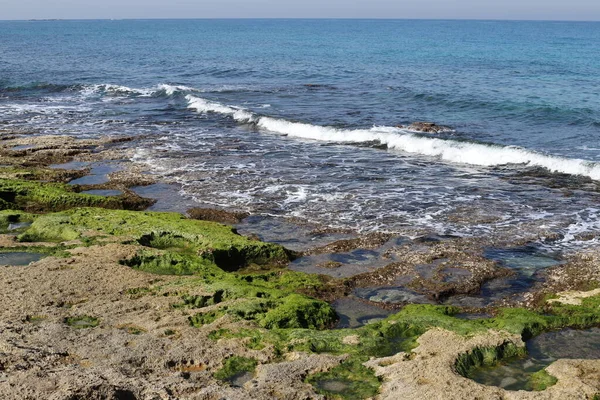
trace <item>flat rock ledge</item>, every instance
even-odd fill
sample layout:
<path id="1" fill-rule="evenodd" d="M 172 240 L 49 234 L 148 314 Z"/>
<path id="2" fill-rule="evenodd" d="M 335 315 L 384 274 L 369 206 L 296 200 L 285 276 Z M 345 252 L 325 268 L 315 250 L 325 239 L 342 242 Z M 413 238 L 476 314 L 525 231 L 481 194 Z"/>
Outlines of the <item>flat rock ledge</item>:
<path id="1" fill-rule="evenodd" d="M 390 357 L 369 360 L 365 365 L 374 369 L 377 375 L 384 379 L 378 399 L 385 400 L 412 399 L 476 400 L 559 399 L 563 400 L 590 399 L 600 391 L 600 360 L 559 360 L 548 366 L 547 371 L 558 379 L 557 384 L 543 391 L 538 392 L 518 391 L 508 391 L 498 387 L 486 386 L 461 376 L 455 372 L 454 364 L 459 355 L 478 347 L 496 347 L 508 341 L 518 346 L 525 346 L 519 335 L 503 332 L 489 331 L 485 334 L 467 338 L 442 329 L 432 329 L 418 339 L 419 346 L 411 354 L 400 353 Z"/>

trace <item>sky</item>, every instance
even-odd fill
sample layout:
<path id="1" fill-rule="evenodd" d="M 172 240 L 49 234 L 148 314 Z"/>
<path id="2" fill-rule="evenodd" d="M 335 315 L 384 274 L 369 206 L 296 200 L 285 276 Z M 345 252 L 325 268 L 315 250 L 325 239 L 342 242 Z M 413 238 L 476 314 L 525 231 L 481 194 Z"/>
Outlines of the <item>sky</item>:
<path id="1" fill-rule="evenodd" d="M 356 18 L 441 19 L 504 19 L 547 20 L 600 20 L 600 0 L 594 0 L 337 0 L 0 0 L 0 20 L 15 19 L 76 19 L 171 18 Z"/>

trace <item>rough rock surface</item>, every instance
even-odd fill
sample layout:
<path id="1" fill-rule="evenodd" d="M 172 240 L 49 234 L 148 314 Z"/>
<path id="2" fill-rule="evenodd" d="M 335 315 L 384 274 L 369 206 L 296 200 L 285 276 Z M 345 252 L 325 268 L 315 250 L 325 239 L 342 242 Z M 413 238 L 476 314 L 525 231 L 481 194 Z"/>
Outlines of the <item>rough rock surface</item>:
<path id="1" fill-rule="evenodd" d="M 206 336 L 214 327 L 192 328 L 187 317 L 191 310 L 173 309 L 179 298 L 168 293 L 156 296 L 132 295 L 129 290 L 166 284 L 178 278 L 152 275 L 118 264 L 119 260 L 132 255 L 137 247 L 113 243 L 102 246 L 83 247 L 71 250 L 72 256 L 65 258 L 48 257 L 26 267 L 0 267 L 0 358 L 0 399 L 170 399 L 189 398 L 272 399 L 276 391 L 280 398 L 295 399 L 321 398 L 302 380 L 308 373 L 337 365 L 341 358 L 327 355 L 310 356 L 300 353 L 292 360 L 258 368 L 256 378 L 243 388 L 228 387 L 211 376 L 220 368 L 224 359 L 232 355 L 252 356 L 262 363 L 272 359 L 272 349 L 250 350 L 234 339 L 215 342 Z M 87 315 L 99 318 L 100 324 L 94 328 L 76 329 L 65 323 L 65 317 Z"/>
<path id="2" fill-rule="evenodd" d="M 600 369 L 600 360 L 559 360 L 548 367 L 547 371 L 558 379 L 558 383 L 541 392 L 509 391 L 496 387 L 482 385 L 457 374 L 453 368 L 457 356 L 476 347 L 498 346 L 507 341 L 521 346 L 525 345 L 518 336 L 500 332 L 491 331 L 486 334 L 468 338 L 443 330 L 435 329 L 427 332 L 418 339 L 419 346 L 414 351 L 412 357 L 403 352 L 391 357 L 370 360 L 367 365 L 375 369 L 377 375 L 385 379 L 378 398 L 383 400 L 412 399 L 454 399 L 458 400 L 493 399 L 519 400 L 524 399 L 584 399 L 593 397 L 600 389 L 600 381 L 598 377 Z"/>

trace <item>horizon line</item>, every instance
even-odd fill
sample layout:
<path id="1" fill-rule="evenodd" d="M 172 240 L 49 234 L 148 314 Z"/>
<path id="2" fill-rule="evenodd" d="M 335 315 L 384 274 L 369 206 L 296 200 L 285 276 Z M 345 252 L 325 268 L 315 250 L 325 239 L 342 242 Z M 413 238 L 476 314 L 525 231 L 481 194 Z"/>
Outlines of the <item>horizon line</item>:
<path id="1" fill-rule="evenodd" d="M 0 19 L 0 22 L 41 22 L 64 21 L 153 21 L 198 20 L 360 20 L 367 21 L 371 20 L 388 21 L 478 21 L 501 22 L 587 22 L 595 23 L 600 22 L 600 19 L 596 20 L 560 19 L 514 19 L 492 18 L 395 18 L 373 17 L 368 18 L 352 17 L 198 17 L 194 18 L 184 17 L 160 18 L 161 17 L 132 18 L 128 17 L 126 18 L 48 18 L 8 19 Z"/>

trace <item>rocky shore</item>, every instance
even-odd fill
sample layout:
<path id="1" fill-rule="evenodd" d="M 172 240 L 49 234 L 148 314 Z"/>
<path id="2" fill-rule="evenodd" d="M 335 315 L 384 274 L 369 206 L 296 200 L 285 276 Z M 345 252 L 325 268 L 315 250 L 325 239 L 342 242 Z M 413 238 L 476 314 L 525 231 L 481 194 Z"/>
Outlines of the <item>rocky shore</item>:
<path id="1" fill-rule="evenodd" d="M 387 234 L 357 236 L 298 251 L 262 241 L 254 235 L 240 236 L 235 227 L 247 214 L 197 207 L 185 213 L 148 211 L 156 200 L 139 195 L 140 189 L 157 183 L 141 166 L 129 163 L 136 138 L 79 139 L 5 130 L 0 132 L 0 261 L 0 351 L 0 399 L 34 399 L 336 399 L 600 399 L 600 360 L 561 359 L 531 376 L 529 390 L 512 391 L 475 382 L 469 376 L 474 369 L 496 365 L 511 357 L 526 357 L 525 342 L 540 333 L 569 327 L 581 329 L 600 325 L 600 252 L 576 254 L 542 270 L 541 276 L 516 295 L 473 304 L 464 300 L 479 295 L 489 282 L 508 281 L 518 273 L 486 256 L 485 250 L 493 246 L 526 246 L 526 240 L 510 243 L 510 231 L 503 237 L 473 238 L 426 238 L 402 242 Z M 302 257 L 323 257 L 333 254 L 349 254 L 358 249 L 378 251 L 383 263 L 360 273 L 344 272 L 344 263 L 319 258 L 318 274 L 292 270 L 289 263 Z M 334 329 L 339 318 L 332 303 L 348 297 L 390 311 L 389 316 L 354 328 Z M 428 304 L 382 301 L 382 289 L 390 291 L 401 286 Z M 375 289 L 379 295 L 356 296 Z"/>

